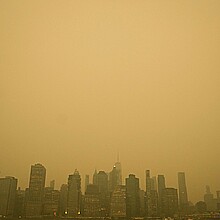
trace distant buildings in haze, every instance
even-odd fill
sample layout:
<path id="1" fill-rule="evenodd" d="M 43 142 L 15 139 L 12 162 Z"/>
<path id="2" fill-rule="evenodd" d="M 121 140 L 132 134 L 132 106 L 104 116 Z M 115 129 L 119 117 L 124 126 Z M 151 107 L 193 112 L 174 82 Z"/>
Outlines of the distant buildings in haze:
<path id="1" fill-rule="evenodd" d="M 60 190 L 55 189 L 55 180 L 50 181 L 50 185 L 47 187 L 45 186 L 46 174 L 46 168 L 41 164 L 32 165 L 30 173 L 29 186 L 26 190 L 17 189 L 17 179 L 13 177 L 0 178 L 0 216 L 13 217 L 25 217 L 32 218 L 45 216 L 82 217 L 109 217 L 122 219 L 127 217 L 131 218 L 136 217 L 165 217 L 184 216 L 191 213 L 203 213 L 207 211 L 220 211 L 220 191 L 217 191 L 217 198 L 212 194 L 208 185 L 206 188 L 206 193 L 204 196 L 204 201 L 197 202 L 195 206 L 190 205 L 188 198 L 186 179 L 184 172 L 178 172 L 178 189 L 166 186 L 165 175 L 160 175 L 151 177 L 150 169 L 145 171 L 145 182 L 146 186 L 145 190 L 140 189 L 139 180 L 134 174 L 130 174 L 125 180 L 125 184 L 123 186 L 121 164 L 118 160 L 113 166 L 112 170 L 108 173 L 102 170 L 93 172 L 92 184 L 89 179 L 89 175 L 85 175 L 85 193 L 83 194 L 81 188 L 81 176 L 78 170 L 69 175 L 66 184 L 62 184 Z"/>

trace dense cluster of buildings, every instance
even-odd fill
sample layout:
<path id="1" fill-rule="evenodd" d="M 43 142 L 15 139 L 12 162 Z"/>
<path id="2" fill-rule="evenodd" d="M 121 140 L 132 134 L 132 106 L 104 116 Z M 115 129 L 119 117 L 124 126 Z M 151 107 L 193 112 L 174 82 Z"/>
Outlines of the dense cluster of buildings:
<path id="1" fill-rule="evenodd" d="M 72 174 L 68 178 L 67 184 L 63 184 L 59 190 L 54 189 L 55 181 L 51 181 L 49 187 L 45 187 L 46 171 L 45 167 L 40 164 L 32 165 L 30 174 L 29 187 L 25 190 L 17 189 L 17 179 L 13 177 L 0 178 L 0 216 L 13 217 L 30 217 L 51 216 L 78 217 L 82 216 L 87 217 L 111 217 L 121 219 L 128 217 L 160 217 L 180 215 L 186 215 L 193 212 L 197 212 L 202 213 L 208 211 L 215 211 L 220 210 L 220 191 L 217 192 L 217 197 L 215 199 L 208 186 L 203 201 L 198 202 L 195 206 L 189 203 L 187 193 L 186 181 L 184 172 L 178 172 L 178 189 L 167 187 L 164 175 L 159 175 L 156 177 L 151 177 L 150 170 L 146 170 L 146 190 L 141 190 L 139 184 L 139 180 L 134 174 L 130 174 L 125 180 L 125 184 L 123 186 L 122 177 L 121 162 L 116 162 L 111 172 L 107 173 L 104 171 L 94 171 L 92 183 L 89 180 L 89 174 L 85 178 L 85 193 L 83 194 L 81 188 L 81 178 L 80 174 L 77 170 Z"/>

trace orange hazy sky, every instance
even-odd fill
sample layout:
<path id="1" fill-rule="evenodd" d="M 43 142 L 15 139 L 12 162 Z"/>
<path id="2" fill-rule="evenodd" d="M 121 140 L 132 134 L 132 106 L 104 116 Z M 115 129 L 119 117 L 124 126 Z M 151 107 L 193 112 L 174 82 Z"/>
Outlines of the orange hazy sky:
<path id="1" fill-rule="evenodd" d="M 19 179 L 19 186 L 24 188 L 28 186 L 30 165 L 39 162 L 47 168 L 47 181 L 55 179 L 57 188 L 67 181 L 68 176 L 77 168 L 82 176 L 93 173 L 94 169 L 110 171 L 119 153 L 123 169 L 123 178 L 127 177 L 129 173 L 133 173 L 141 179 L 141 186 L 144 190 L 144 171 L 150 168 L 152 176 L 163 173 L 166 177 L 167 186 L 177 187 L 177 171 L 185 171 L 187 180 L 189 199 L 194 202 L 203 199 L 205 185 L 210 185 L 212 192 L 220 189 L 219 161 L 220 147 L 220 0 L 59 0 L 0 0 L 0 171 L 0 176 L 13 175 Z"/>

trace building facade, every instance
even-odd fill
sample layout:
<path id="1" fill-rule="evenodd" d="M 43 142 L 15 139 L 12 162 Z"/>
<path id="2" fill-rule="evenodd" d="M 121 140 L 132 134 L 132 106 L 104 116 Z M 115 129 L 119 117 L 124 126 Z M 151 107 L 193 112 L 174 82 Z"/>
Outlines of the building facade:
<path id="1" fill-rule="evenodd" d="M 167 217 L 174 217 L 174 215 L 178 213 L 178 198 L 177 189 L 173 188 L 165 188 L 162 193 L 162 197 L 163 211 L 163 215 L 165 215 Z"/>
<path id="2" fill-rule="evenodd" d="M 0 215 L 7 217 L 13 217 L 15 204 L 16 195 L 17 183 L 17 179 L 14 177 L 7 177 L 3 178 L 0 178 Z"/>
<path id="3" fill-rule="evenodd" d="M 36 164 L 31 166 L 30 179 L 29 183 L 29 187 L 26 191 L 26 198 L 25 213 L 26 217 L 38 217 L 42 215 L 43 209 L 43 200 L 45 184 L 46 174 L 46 170 L 44 166 L 40 164 Z"/>
<path id="4" fill-rule="evenodd" d="M 69 175 L 68 182 L 68 187 L 67 204 L 67 210 L 68 216 L 72 217 L 73 216 L 79 216 L 81 213 L 81 178 L 79 173 L 76 169 L 74 173 L 75 174 Z"/>
<path id="5" fill-rule="evenodd" d="M 62 184 L 61 188 L 60 189 L 59 207 L 59 214 L 60 216 L 64 216 L 68 214 L 67 211 L 67 205 L 68 189 L 68 185 L 66 184 Z"/>
<path id="6" fill-rule="evenodd" d="M 93 184 L 88 184 L 86 190 L 85 195 L 83 199 L 83 215 L 86 217 L 100 217 L 101 215 L 101 210 L 100 195 L 98 186 Z"/>
<path id="7" fill-rule="evenodd" d="M 46 216 L 58 216 L 58 211 L 59 213 L 58 207 L 59 209 L 59 202 L 60 192 L 59 190 L 55 190 L 52 186 L 50 187 L 46 187 L 44 193 L 43 210 L 43 215 Z"/>
<path id="8" fill-rule="evenodd" d="M 158 184 L 157 183 L 158 187 L 158 210 L 160 216 L 163 212 L 163 207 L 162 198 L 163 190 L 166 188 L 165 179 L 164 175 L 158 175 L 158 180 L 157 178 Z"/>
<path id="9" fill-rule="evenodd" d="M 135 177 L 135 175 L 134 174 L 130 174 L 128 178 L 126 178 L 126 216 L 129 217 L 138 217 L 140 214 L 140 204 L 139 189 L 140 191 L 139 184 L 139 179 Z"/>
<path id="10" fill-rule="evenodd" d="M 25 200 L 25 191 L 20 189 L 19 187 L 18 190 L 16 190 L 15 206 L 14 211 L 14 217 L 19 218 L 23 217 L 24 216 Z"/>
<path id="11" fill-rule="evenodd" d="M 186 183 L 185 177 L 185 173 L 183 172 L 179 172 L 178 175 L 178 179 L 179 195 L 179 203 L 180 211 L 184 213 L 187 213 L 188 211 L 188 199 Z"/>
<path id="12" fill-rule="evenodd" d="M 110 209 L 110 216 L 114 218 L 121 218 L 126 217 L 126 187 L 123 185 L 117 185 L 114 190 L 111 196 Z"/>

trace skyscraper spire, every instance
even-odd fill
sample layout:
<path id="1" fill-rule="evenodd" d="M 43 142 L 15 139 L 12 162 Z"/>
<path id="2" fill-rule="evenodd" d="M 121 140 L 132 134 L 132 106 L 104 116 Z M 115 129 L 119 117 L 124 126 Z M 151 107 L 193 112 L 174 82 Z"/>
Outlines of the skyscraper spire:
<path id="1" fill-rule="evenodd" d="M 122 185 L 122 172 L 121 163 L 119 161 L 119 150 L 117 153 L 117 161 L 114 165 L 115 169 L 116 167 L 117 177 L 117 185 Z"/>

